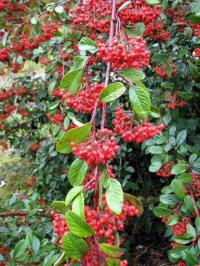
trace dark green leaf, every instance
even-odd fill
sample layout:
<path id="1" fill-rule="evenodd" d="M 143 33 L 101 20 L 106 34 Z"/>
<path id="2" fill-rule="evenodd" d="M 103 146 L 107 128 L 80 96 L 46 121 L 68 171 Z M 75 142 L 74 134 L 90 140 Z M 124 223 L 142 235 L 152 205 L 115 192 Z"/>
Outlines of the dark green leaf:
<path id="1" fill-rule="evenodd" d="M 66 253 L 68 258 L 77 259 L 86 254 L 87 254 L 88 250 L 88 246 L 86 241 L 74 235 L 70 232 L 66 232 L 62 240 L 62 243 L 63 249 Z"/>
<path id="2" fill-rule="evenodd" d="M 84 161 L 77 159 L 71 164 L 68 174 L 68 177 L 69 181 L 72 186 L 77 186 L 81 185 L 86 175 L 87 169 L 88 171 L 88 166 Z"/>
<path id="3" fill-rule="evenodd" d="M 66 90 L 68 92 L 73 93 L 71 94 L 76 94 L 78 91 L 80 87 L 83 75 L 83 73 L 82 69 L 74 69 L 76 70 L 72 70 L 65 74 L 62 79 L 60 84 L 60 88 L 62 88 Z"/>
<path id="4" fill-rule="evenodd" d="M 70 231 L 75 235 L 81 237 L 91 237 L 94 233 L 94 231 L 92 227 L 88 224 L 78 215 L 71 211 L 68 211 L 66 214 L 66 219 L 67 225 Z"/>
<path id="5" fill-rule="evenodd" d="M 114 213 L 116 214 L 120 214 L 122 210 L 123 204 L 123 193 L 121 185 L 119 181 L 115 179 L 111 178 L 110 179 L 110 183 L 106 190 L 106 201 L 110 210 Z"/>
<path id="6" fill-rule="evenodd" d="M 76 186 L 72 188 L 67 194 L 65 201 L 66 206 L 68 206 L 71 202 L 83 189 L 83 187 L 81 186 Z"/>
<path id="7" fill-rule="evenodd" d="M 120 97 L 126 90 L 126 88 L 123 83 L 119 82 L 114 82 L 116 83 L 112 83 L 102 90 L 102 91 L 99 97 L 100 101 L 101 101 L 105 103 L 111 102 Z"/>

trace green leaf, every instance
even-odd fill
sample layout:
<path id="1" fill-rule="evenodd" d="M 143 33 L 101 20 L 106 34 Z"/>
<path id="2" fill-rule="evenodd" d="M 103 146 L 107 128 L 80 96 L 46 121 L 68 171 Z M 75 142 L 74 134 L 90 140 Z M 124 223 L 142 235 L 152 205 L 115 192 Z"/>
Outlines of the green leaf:
<path id="1" fill-rule="evenodd" d="M 106 266 L 120 266 L 120 260 L 118 259 L 106 258 Z"/>
<path id="2" fill-rule="evenodd" d="M 68 258 L 77 259 L 86 254 L 87 254 L 88 250 L 88 246 L 86 241 L 74 235 L 70 232 L 68 232 L 63 236 L 62 243 L 63 249 L 66 253 Z"/>
<path id="3" fill-rule="evenodd" d="M 61 6 L 56 6 L 55 8 L 55 12 L 59 14 L 63 13 L 64 11 L 64 7 L 60 5 Z"/>
<path id="4" fill-rule="evenodd" d="M 192 240 L 192 239 L 191 235 L 189 235 L 185 233 L 184 235 L 174 237 L 174 241 L 181 244 L 187 244 L 191 242 Z"/>
<path id="5" fill-rule="evenodd" d="M 190 213 L 193 213 L 194 209 L 194 203 L 191 197 L 192 196 L 186 195 L 184 198 L 184 203 L 187 209 Z"/>
<path id="6" fill-rule="evenodd" d="M 198 232 L 200 232 L 200 217 L 197 217 L 195 220 L 195 224 L 197 228 Z"/>
<path id="7" fill-rule="evenodd" d="M 132 68 L 129 68 L 121 70 L 119 72 L 122 77 L 129 79 L 129 80 L 134 82 L 136 81 L 140 81 L 145 79 L 145 74 L 140 70 L 139 70 Z"/>
<path id="8" fill-rule="evenodd" d="M 142 202 L 136 197 L 130 194 L 126 193 L 124 193 L 124 199 L 130 203 L 137 209 L 140 211 L 140 216 L 143 212 L 144 211 Z"/>
<path id="9" fill-rule="evenodd" d="M 105 103 L 111 102 L 118 98 L 123 94 L 125 93 L 126 89 L 126 88 L 123 83 L 119 82 L 114 82 L 116 83 L 112 83 L 107 86 L 107 87 L 103 89 L 99 97 L 100 101 L 104 102 Z"/>
<path id="10" fill-rule="evenodd" d="M 187 224 L 187 234 L 189 235 L 194 239 L 196 239 L 196 231 L 194 227 L 190 224 Z"/>
<path id="11" fill-rule="evenodd" d="M 177 178 L 184 183 L 190 183 L 192 178 L 191 177 L 189 174 L 185 173 L 182 174 Z"/>
<path id="12" fill-rule="evenodd" d="M 91 130 L 91 123 L 87 123 L 80 127 L 74 128 L 67 131 L 59 140 L 56 145 L 56 151 L 61 153 L 68 154 L 72 151 L 71 150 L 70 143 L 73 142 L 77 144 L 79 144 L 81 143 L 88 137 Z"/>
<path id="13" fill-rule="evenodd" d="M 147 89 L 145 88 L 139 87 L 141 88 L 135 87 L 131 87 L 129 90 L 129 97 L 131 104 L 133 110 L 138 117 L 146 117 L 149 115 L 151 103 L 149 93 Z"/>
<path id="14" fill-rule="evenodd" d="M 156 172 L 161 168 L 162 164 L 160 161 L 154 161 L 154 163 L 153 161 L 149 167 L 149 171 L 152 172 Z"/>
<path id="15" fill-rule="evenodd" d="M 95 53 L 97 51 L 97 47 L 95 42 L 89 38 L 87 37 L 82 37 L 79 43 L 79 45 L 78 45 L 80 50 L 84 51 L 88 51 L 92 53 Z"/>
<path id="16" fill-rule="evenodd" d="M 196 260 L 198 259 L 194 257 L 194 255 L 188 252 L 188 254 L 187 252 L 185 256 L 184 257 L 185 262 L 186 261 L 189 266 L 197 266 L 197 263 L 200 261 Z"/>
<path id="17" fill-rule="evenodd" d="M 164 207 L 158 207 L 160 206 L 156 207 L 153 209 L 153 211 L 156 216 L 162 218 L 160 217 L 164 218 L 168 216 L 172 213 L 172 210 L 168 209 Z"/>
<path id="18" fill-rule="evenodd" d="M 171 173 L 175 175 L 181 174 L 186 171 L 186 166 L 184 162 L 180 163 L 178 163 L 174 165 L 173 166 L 171 170 Z"/>
<path id="19" fill-rule="evenodd" d="M 75 56 L 74 58 L 73 65 L 73 69 L 82 68 L 83 68 L 89 57 L 85 56 Z"/>
<path id="20" fill-rule="evenodd" d="M 111 178 L 110 179 L 110 183 L 106 190 L 106 201 L 110 210 L 114 213 L 116 214 L 120 214 L 122 210 L 123 204 L 123 193 L 121 185 L 119 181 L 115 179 Z"/>
<path id="21" fill-rule="evenodd" d="M 169 194 L 163 194 L 165 195 L 161 195 L 160 198 L 160 202 L 162 202 L 164 204 L 172 206 L 176 206 L 179 201 L 175 195 Z"/>
<path id="22" fill-rule="evenodd" d="M 52 208 L 57 211 L 64 214 L 67 210 L 67 207 L 64 201 L 53 201 L 53 203 L 51 205 Z"/>
<path id="23" fill-rule="evenodd" d="M 94 233 L 94 231 L 92 227 L 88 224 L 78 215 L 71 211 L 68 211 L 66 214 L 66 219 L 67 225 L 70 231 L 75 235 L 81 237 L 91 237 Z"/>
<path id="24" fill-rule="evenodd" d="M 81 186 L 76 186 L 72 188 L 67 194 L 65 201 L 65 205 L 68 206 L 71 202 L 83 189 L 83 187 Z"/>
<path id="25" fill-rule="evenodd" d="M 163 149 L 163 147 L 159 146 L 152 145 L 154 146 L 150 146 L 148 150 L 151 154 L 163 154 L 164 150 Z"/>
<path id="26" fill-rule="evenodd" d="M 183 131 L 179 132 L 178 136 L 177 134 L 176 142 L 177 146 L 180 146 L 186 139 L 187 135 L 187 131 L 185 130 L 181 130 Z"/>
<path id="27" fill-rule="evenodd" d="M 159 5 L 160 3 L 160 1 L 158 0 L 145 0 L 145 2 L 151 5 Z"/>
<path id="28" fill-rule="evenodd" d="M 160 109 L 156 107 L 152 106 L 151 107 L 150 113 L 151 117 L 155 118 L 159 118 L 160 116 Z"/>
<path id="29" fill-rule="evenodd" d="M 170 218 L 168 220 L 167 224 L 168 226 L 172 226 L 178 223 L 179 219 L 179 217 L 175 215 L 174 215 L 170 216 Z"/>
<path id="30" fill-rule="evenodd" d="M 171 185 L 173 189 L 174 192 L 179 199 L 184 200 L 185 195 L 183 186 L 181 181 L 179 180 L 173 180 L 171 183 Z"/>
<path id="31" fill-rule="evenodd" d="M 76 70 L 72 70 L 65 74 L 62 79 L 60 84 L 60 88 L 62 88 L 66 90 L 68 92 L 73 93 L 71 94 L 76 94 L 78 91 L 80 87 L 83 75 L 83 70 L 81 69 L 74 69 Z"/>
<path id="32" fill-rule="evenodd" d="M 195 24 L 199 24 L 200 22 L 200 16 L 194 15 L 192 15 L 186 18 L 189 20 L 190 20 L 191 23 Z"/>
<path id="33" fill-rule="evenodd" d="M 63 252 L 61 255 L 54 264 L 53 266 L 58 266 L 62 264 L 66 261 L 66 256 L 67 258 L 66 253 L 67 252 Z"/>
<path id="34" fill-rule="evenodd" d="M 32 242 L 32 248 L 35 254 L 37 254 L 40 248 L 40 242 L 38 238 L 34 236 Z"/>
<path id="35" fill-rule="evenodd" d="M 83 193 L 80 193 L 74 200 L 72 204 L 72 211 L 84 219 L 85 218 L 84 205 L 84 198 Z"/>
<path id="36" fill-rule="evenodd" d="M 120 248 L 119 247 L 104 243 L 99 245 L 100 247 L 100 249 L 104 254 L 109 256 L 110 257 L 117 258 L 123 255 L 123 250 Z"/>
<path id="37" fill-rule="evenodd" d="M 69 181 L 72 186 L 77 186 L 81 185 L 86 175 L 87 169 L 88 171 L 88 166 L 84 161 L 77 159 L 71 164 L 68 174 L 68 177 Z"/>
<path id="38" fill-rule="evenodd" d="M 135 28 L 135 32 L 137 36 L 142 36 L 145 30 L 145 26 L 144 23 L 136 23 Z"/>
<path id="39" fill-rule="evenodd" d="M 27 246 L 26 240 L 23 239 L 19 241 L 16 245 L 12 253 L 12 258 L 13 258 L 17 260 L 23 259 Z"/>
<path id="40" fill-rule="evenodd" d="M 118 9 L 117 12 L 119 12 L 129 5 L 131 2 L 132 1 L 128 1 L 124 2 Z"/>

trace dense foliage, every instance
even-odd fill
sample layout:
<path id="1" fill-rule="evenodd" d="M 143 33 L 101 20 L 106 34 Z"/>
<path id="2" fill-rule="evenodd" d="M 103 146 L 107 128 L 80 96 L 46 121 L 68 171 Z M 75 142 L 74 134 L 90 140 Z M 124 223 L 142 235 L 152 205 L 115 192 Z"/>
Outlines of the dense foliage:
<path id="1" fill-rule="evenodd" d="M 168 255 L 171 264 L 179 266 L 198 266 L 200 259 L 200 163 L 199 107 L 198 107 L 200 82 L 200 6 L 199 1 L 141 0 L 130 1 L 118 0 L 50 1 L 24 1 L 2 0 L 0 4 L 1 29 L 0 68 L 1 74 L 0 105 L 1 137 L 0 144 L 3 150 L 13 146 L 15 153 L 31 162 L 30 176 L 25 183 L 33 189 L 28 193 L 16 193 L 0 208 L 0 262 L 0 266 L 29 265 L 106 265 L 110 266 L 115 265 L 125 266 L 132 261 L 130 251 L 126 252 L 122 247 L 131 247 L 131 236 L 125 233 L 129 231 L 128 222 L 132 225 L 142 222 L 147 230 L 158 233 L 151 225 L 160 223 L 161 233 L 171 242 Z M 153 215 L 161 218 L 160 222 Z"/>

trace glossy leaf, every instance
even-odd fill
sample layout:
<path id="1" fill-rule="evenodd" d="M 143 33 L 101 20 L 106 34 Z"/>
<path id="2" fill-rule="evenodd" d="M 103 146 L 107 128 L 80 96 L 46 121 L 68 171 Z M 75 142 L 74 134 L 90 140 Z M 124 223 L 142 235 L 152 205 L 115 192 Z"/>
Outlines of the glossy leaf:
<path id="1" fill-rule="evenodd" d="M 56 145 L 56 151 L 61 153 L 68 154 L 72 151 L 71 150 L 70 143 L 73 142 L 77 144 L 79 144 L 81 143 L 88 137 L 91 130 L 91 125 L 92 124 L 88 123 L 80 127 L 74 128 L 67 131 L 59 140 Z"/>
<path id="2" fill-rule="evenodd" d="M 146 117 L 149 115 L 151 103 L 149 93 L 147 89 L 146 88 L 132 87 L 129 90 L 129 97 L 131 104 L 133 110 L 138 117 Z"/>
<path id="3" fill-rule="evenodd" d="M 84 221 L 85 220 L 78 215 L 71 211 L 68 211 L 66 214 L 66 219 L 67 225 L 70 231 L 75 235 L 79 237 L 91 237 L 94 233 L 94 231 L 92 227 Z"/>
<path id="4" fill-rule="evenodd" d="M 74 235 L 70 232 L 67 232 L 63 237 L 62 242 L 62 246 L 64 251 L 66 252 L 67 256 L 68 257 L 73 259 L 77 259 L 86 254 L 87 254 L 88 250 L 88 246 L 86 241 Z"/>
<path id="5" fill-rule="evenodd" d="M 100 101 L 104 102 L 105 103 L 111 102 L 115 100 L 121 96 L 121 95 L 125 93 L 126 89 L 126 88 L 123 83 L 119 82 L 114 82 L 116 83 L 112 83 L 102 90 L 102 91 L 99 97 Z"/>
<path id="6" fill-rule="evenodd" d="M 77 159 L 71 164 L 68 174 L 68 177 L 69 181 L 72 186 L 77 186 L 81 185 L 86 175 L 87 169 L 88 171 L 88 166 L 84 161 Z"/>
<path id="7" fill-rule="evenodd" d="M 110 183 L 106 190 L 106 201 L 110 210 L 114 213 L 116 214 L 120 214 L 122 210 L 123 204 L 123 197 L 124 199 L 122 188 L 120 183 L 118 180 L 111 178 L 110 179 Z"/>
<path id="8" fill-rule="evenodd" d="M 110 257 L 117 258 L 123 255 L 123 250 L 120 248 L 119 247 L 104 243 L 102 244 L 100 244 L 100 249 L 104 254 L 109 256 Z"/>
<path id="9" fill-rule="evenodd" d="M 78 91 L 80 87 L 83 75 L 83 73 L 82 69 L 74 69 L 65 74 L 62 79 L 60 84 L 60 88 L 64 89 L 68 92 L 73 93 L 71 94 L 76 94 Z"/>
<path id="10" fill-rule="evenodd" d="M 76 186 L 72 188 L 67 194 L 65 201 L 65 205 L 68 206 L 71 202 L 83 189 L 83 187 L 81 186 Z"/>

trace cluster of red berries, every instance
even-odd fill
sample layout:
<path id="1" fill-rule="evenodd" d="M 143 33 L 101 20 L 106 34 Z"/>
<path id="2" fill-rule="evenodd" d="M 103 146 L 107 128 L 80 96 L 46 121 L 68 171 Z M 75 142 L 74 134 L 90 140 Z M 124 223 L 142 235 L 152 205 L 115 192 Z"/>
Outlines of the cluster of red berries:
<path id="1" fill-rule="evenodd" d="M 0 254 L 5 255 L 9 253 L 10 251 L 10 249 L 6 247 L 2 246 L 0 248 Z"/>
<path id="2" fill-rule="evenodd" d="M 71 143 L 72 151 L 78 158 L 85 161 L 91 168 L 96 165 L 102 164 L 106 164 L 106 163 L 114 158 L 119 150 L 120 146 L 116 144 L 116 140 L 113 134 L 112 130 L 106 129 L 106 128 L 98 131 L 95 135 L 91 136 L 88 140 L 80 144 Z"/>
<path id="3" fill-rule="evenodd" d="M 170 228 L 172 231 L 174 235 L 178 236 L 183 235 L 186 231 L 187 229 L 188 219 L 189 218 L 185 217 L 183 218 L 176 224 L 170 227 Z"/>
<path id="4" fill-rule="evenodd" d="M 77 29 L 80 29 L 80 26 L 84 25 L 84 29 L 102 32 L 105 33 L 109 33 L 109 31 L 110 21 L 108 17 L 110 16 L 112 11 L 112 7 L 111 2 L 107 1 L 99 0 L 86 0 L 88 1 L 84 1 L 84 3 L 76 7 L 76 9 L 71 11 L 70 12 L 72 18 L 73 24 L 78 25 Z"/>
<path id="5" fill-rule="evenodd" d="M 26 12 L 28 9 L 26 5 L 21 3 L 22 2 L 18 2 L 14 3 L 10 0 L 1 0 L 0 7 L 0 11 L 3 11 L 8 10 L 12 12 L 14 11 L 15 12 Z"/>
<path id="6" fill-rule="evenodd" d="M 154 40 L 157 40 L 164 41 L 168 40 L 170 36 L 170 32 L 164 30 L 164 26 L 163 24 L 159 22 L 154 22 L 156 23 L 151 23 L 146 26 L 144 35 L 149 37 Z"/>
<path id="7" fill-rule="evenodd" d="M 192 27 L 194 31 L 194 35 L 197 37 L 199 37 L 200 35 L 200 24 L 192 24 Z"/>
<path id="8" fill-rule="evenodd" d="M 173 164 L 173 162 L 169 162 L 165 164 L 164 164 L 161 169 L 159 169 L 156 173 L 157 176 L 166 177 L 164 178 L 169 177 L 172 175 L 171 170 L 171 168 Z"/>
<path id="9" fill-rule="evenodd" d="M 193 53 L 195 57 L 200 58 L 200 48 L 195 48 L 197 49 L 194 49 Z"/>
<path id="10" fill-rule="evenodd" d="M 85 89 L 80 91 L 76 96 L 75 94 L 75 96 L 69 93 L 65 94 L 64 99 L 65 99 L 65 103 L 71 108 L 76 110 L 76 112 L 91 113 L 93 112 L 94 108 L 94 106 L 104 86 L 103 82 L 102 84 L 95 83 L 91 85 L 87 85 Z M 101 107 L 102 105 L 99 101 L 98 107 Z"/>
<path id="11" fill-rule="evenodd" d="M 60 217 L 62 216 L 54 211 L 51 211 L 50 214 L 53 218 L 53 232 L 57 234 L 59 238 L 58 240 L 58 244 L 61 245 L 61 241 L 65 232 L 69 231 L 69 230 L 66 224 L 64 217 Z"/>
<path id="12" fill-rule="evenodd" d="M 12 106 L 8 106 L 3 109 L 3 113 L 0 114 L 0 120 L 3 120 L 10 116 L 16 109 L 16 107 Z"/>
<path id="13" fill-rule="evenodd" d="M 4 48 L 0 50 L 0 62 L 5 62 L 7 60 L 10 50 L 10 48 Z"/>
<path id="14" fill-rule="evenodd" d="M 116 39 L 112 41 L 111 45 L 109 45 L 103 41 L 98 43 L 98 50 L 97 55 L 102 61 L 111 63 L 112 68 L 120 68 L 118 69 L 130 68 L 132 67 L 138 69 L 149 65 L 149 61 L 150 55 L 149 51 L 146 48 L 146 41 L 144 40 L 140 37 L 135 38 L 127 37 L 127 39 L 123 41 L 117 38 Z"/>
<path id="15" fill-rule="evenodd" d="M 95 176 L 95 170 L 92 171 L 92 172 L 85 177 L 83 184 L 86 190 L 91 190 L 95 188 L 96 180 L 98 181 L 100 176 L 100 173 L 97 173 L 97 176 Z M 113 178 L 115 178 L 115 174 L 113 172 L 113 167 L 112 165 L 108 165 L 107 168 L 107 176 Z"/>
<path id="16" fill-rule="evenodd" d="M 139 22 L 141 23 L 141 22 L 145 24 L 146 25 L 150 23 L 154 20 L 158 18 L 161 12 L 161 7 L 160 5 L 156 5 L 155 7 L 149 5 L 143 0 L 135 1 L 134 1 L 121 11 L 119 13 L 119 17 L 123 22 L 123 24 L 128 25 L 134 25 Z M 126 1 L 124 0 L 118 4 L 118 8 Z"/>
<path id="17" fill-rule="evenodd" d="M 186 105 L 187 102 L 186 101 L 182 99 L 178 99 L 177 96 L 177 92 L 174 92 L 172 95 L 171 92 L 168 91 L 166 94 L 166 100 L 165 98 L 166 105 L 165 103 L 166 108 L 174 110 L 175 109 L 180 108 Z"/>
<path id="18" fill-rule="evenodd" d="M 190 173 L 190 175 L 192 178 L 192 184 L 191 188 L 193 193 L 195 197 L 200 198 L 200 179 L 198 175 L 193 173 Z"/>
<path id="19" fill-rule="evenodd" d="M 175 265 L 178 266 L 186 266 L 186 263 L 184 261 L 180 261 Z"/>
<path id="20" fill-rule="evenodd" d="M 141 143 L 148 139 L 149 139 L 156 135 L 160 135 L 161 130 L 163 130 L 165 125 L 161 124 L 157 126 L 147 122 L 144 122 L 140 125 L 133 126 L 132 118 L 127 115 L 129 114 L 125 114 L 121 108 L 117 107 L 115 111 L 115 118 L 113 122 L 114 128 L 114 132 L 120 135 L 125 142 L 134 142 Z"/>
<path id="21" fill-rule="evenodd" d="M 23 109 L 19 109 L 16 111 L 20 114 L 21 114 L 22 117 L 27 117 L 29 114 L 30 113 Z"/>
<path id="22" fill-rule="evenodd" d="M 99 238 L 104 237 L 105 237 L 107 243 L 110 244 L 114 244 L 115 236 L 115 232 L 119 230 L 123 230 L 129 219 L 131 217 L 139 215 L 139 210 L 134 207 L 134 206 L 125 201 L 123 206 L 122 213 L 119 215 L 115 215 L 111 212 L 107 206 L 105 207 L 103 212 L 100 211 L 96 209 L 93 209 L 88 206 L 85 207 L 85 209 L 86 221 L 92 226 L 96 233 L 96 234 Z M 103 201 L 105 204 L 105 197 L 103 197 Z"/>
<path id="23" fill-rule="evenodd" d="M 167 66 L 165 65 L 157 65 L 157 66 L 153 68 L 153 69 L 157 76 L 164 78 L 166 78 L 168 76 L 167 71 L 166 72 Z M 170 66 L 171 70 L 171 76 L 175 76 L 176 74 L 176 66 L 174 65 L 172 65 Z"/>
<path id="24" fill-rule="evenodd" d="M 17 44 L 16 42 L 11 43 L 11 46 L 9 47 L 4 48 L 0 50 L 0 60 L 1 62 L 5 62 L 8 58 L 9 53 L 13 51 L 20 55 L 21 52 L 21 56 L 25 51 L 26 50 L 32 50 L 36 48 L 43 42 L 47 41 L 52 38 L 57 31 L 58 31 L 60 24 L 58 23 L 51 23 L 47 25 L 44 25 L 42 28 L 42 33 L 40 36 L 32 37 L 34 36 L 29 36 L 25 34 L 21 34 L 20 36 L 20 40 Z"/>
<path id="25" fill-rule="evenodd" d="M 35 143 L 31 143 L 30 146 L 29 146 L 32 151 L 38 151 L 36 150 L 40 149 L 40 145 Z"/>
<path id="26" fill-rule="evenodd" d="M 47 114 L 47 116 L 50 122 L 52 122 L 54 124 L 59 124 L 63 123 L 64 119 L 64 115 L 59 113 L 58 111 L 57 113 L 53 115 L 49 114 Z"/>

